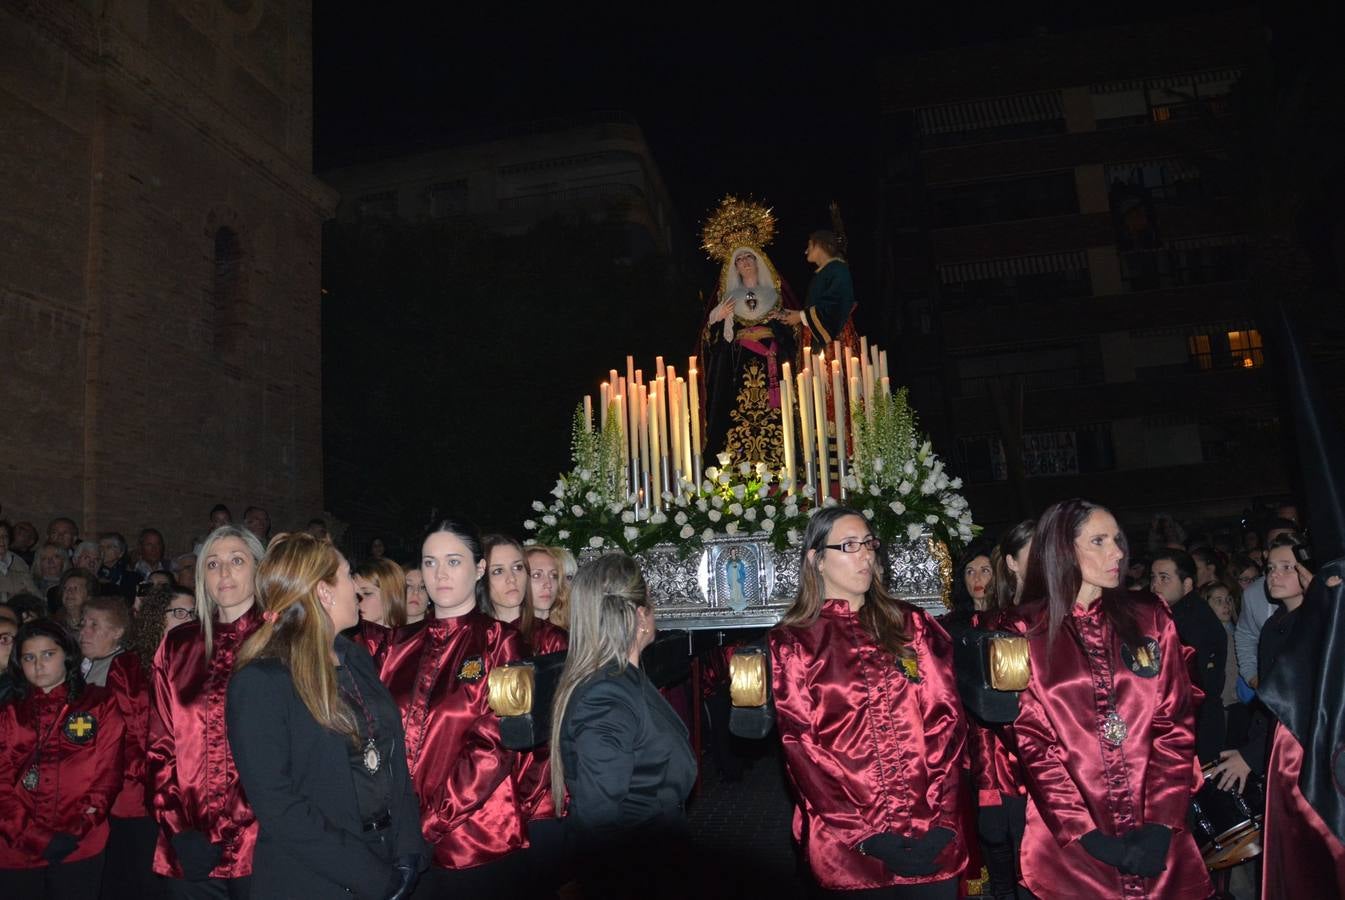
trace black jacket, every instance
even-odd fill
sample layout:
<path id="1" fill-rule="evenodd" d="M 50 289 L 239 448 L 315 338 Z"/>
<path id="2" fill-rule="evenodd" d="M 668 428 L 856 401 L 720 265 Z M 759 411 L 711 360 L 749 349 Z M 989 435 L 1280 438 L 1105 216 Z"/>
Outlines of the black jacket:
<path id="1" fill-rule="evenodd" d="M 419 809 L 408 774 L 403 730 L 398 710 L 377 676 L 367 652 L 339 635 L 335 647 L 343 666 L 348 667 L 382 735 L 392 735 L 392 750 L 384 764 L 392 765 L 391 825 L 385 830 L 364 833 L 352 769 L 350 739 L 319 726 L 295 691 L 288 667 L 276 659 L 260 659 L 237 671 L 230 680 L 226 711 L 229 741 L 244 789 L 260 827 L 253 865 L 253 896 L 269 898 L 320 898 L 350 896 L 380 900 L 386 896 L 396 858 L 425 852 L 421 835 Z"/>
<path id="2" fill-rule="evenodd" d="M 566 819 L 569 839 L 581 850 L 616 840 L 631 842 L 649 838 L 650 832 L 686 830 L 683 805 L 695 782 L 697 767 L 685 725 L 641 669 L 627 665 L 623 671 L 602 670 L 578 685 L 565 710 L 560 745 L 566 784 L 570 797 Z"/>
<path id="3" fill-rule="evenodd" d="M 1224 746 L 1226 724 L 1222 698 L 1226 666 L 1233 662 L 1227 659 L 1228 642 L 1227 631 L 1207 602 L 1197 592 L 1191 592 L 1170 608 L 1182 644 L 1194 650 L 1192 679 L 1205 695 L 1196 717 L 1196 754 L 1202 763 L 1217 761 Z"/>

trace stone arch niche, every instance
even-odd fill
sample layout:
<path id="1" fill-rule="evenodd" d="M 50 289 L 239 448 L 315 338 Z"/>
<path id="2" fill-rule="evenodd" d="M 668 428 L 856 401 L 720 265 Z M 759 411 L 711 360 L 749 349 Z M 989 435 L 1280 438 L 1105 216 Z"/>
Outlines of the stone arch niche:
<path id="1" fill-rule="evenodd" d="M 214 228 L 212 236 L 213 248 L 212 262 L 211 301 L 214 322 L 213 349 L 218 356 L 231 359 L 246 344 L 250 325 L 248 313 L 248 284 L 245 255 L 241 236 L 234 224 L 220 224 Z"/>

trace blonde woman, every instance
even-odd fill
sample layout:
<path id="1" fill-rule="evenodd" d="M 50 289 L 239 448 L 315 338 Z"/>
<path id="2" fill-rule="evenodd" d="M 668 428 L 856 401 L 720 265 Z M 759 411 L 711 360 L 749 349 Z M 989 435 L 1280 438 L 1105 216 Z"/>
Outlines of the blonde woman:
<path id="1" fill-rule="evenodd" d="M 252 533 L 226 524 L 211 532 L 201 546 L 196 571 L 196 619 L 167 633 L 153 661 L 148 768 L 153 814 L 161 827 L 153 870 L 168 879 L 169 894 L 177 898 L 247 898 L 257 833 L 256 819 L 242 789 L 225 730 L 226 691 L 240 647 L 261 625 L 254 579 L 264 549 Z"/>
<path id="2" fill-rule="evenodd" d="M 579 868 L 587 896 L 610 898 L 681 896 L 678 886 L 688 870 L 677 851 L 686 834 L 684 803 L 696 779 L 697 765 L 684 724 L 640 667 L 640 653 L 655 639 L 654 611 L 639 566 L 625 554 L 608 554 L 581 568 L 572 585 L 570 646 L 556 695 L 550 744 L 552 797 L 557 809 L 565 809 L 570 842 L 584 858 Z"/>
<path id="3" fill-rule="evenodd" d="M 359 613 L 349 563 L 328 541 L 300 532 L 275 536 L 257 571 L 258 589 L 264 609 L 262 627 L 242 645 L 228 692 L 228 736 L 241 779 L 260 826 L 253 864 L 253 897 L 341 896 L 377 900 L 410 896 L 424 852 L 417 802 L 410 783 L 400 715 L 366 652 L 339 633 L 357 624 Z"/>
<path id="4" fill-rule="evenodd" d="M 356 637 L 373 659 L 376 668 L 380 668 L 396 631 L 407 624 L 406 594 L 406 576 L 400 565 L 390 560 L 381 558 L 368 560 L 353 570 L 352 577 L 358 605 L 359 630 Z"/>

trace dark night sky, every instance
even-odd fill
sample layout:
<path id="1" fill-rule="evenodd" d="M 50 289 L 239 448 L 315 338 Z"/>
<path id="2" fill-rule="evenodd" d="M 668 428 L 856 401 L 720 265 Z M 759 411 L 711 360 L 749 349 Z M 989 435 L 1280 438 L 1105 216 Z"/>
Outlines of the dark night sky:
<path id="1" fill-rule="evenodd" d="M 470 137 L 509 124 L 595 111 L 623 111 L 641 123 L 679 214 L 683 237 L 692 244 L 704 215 L 724 193 L 751 194 L 775 206 L 783 230 L 772 249 L 774 259 L 798 291 L 806 286 L 807 268 L 800 257 L 807 231 L 828 225 L 827 203 L 836 198 L 845 212 L 860 286 L 876 213 L 878 101 L 876 74 L 880 58 L 1030 34 L 1039 25 L 1055 30 L 1232 5 L 1224 0 L 1171 0 L 1165 3 L 1128 3 L 1123 10 L 1080 10 L 1078 2 L 974 6 L 965 3 L 883 4 L 885 11 L 865 10 L 825 16 L 823 5 L 799 14 L 734 8 L 728 17 L 677 7 L 659 7 L 666 20 L 655 25 L 623 16 L 577 22 L 573 6 L 546 13 L 503 6 L 487 10 L 456 4 L 452 22 L 439 26 L 400 16 L 375 17 L 331 1 L 315 5 L 316 147 L 317 169 Z"/>

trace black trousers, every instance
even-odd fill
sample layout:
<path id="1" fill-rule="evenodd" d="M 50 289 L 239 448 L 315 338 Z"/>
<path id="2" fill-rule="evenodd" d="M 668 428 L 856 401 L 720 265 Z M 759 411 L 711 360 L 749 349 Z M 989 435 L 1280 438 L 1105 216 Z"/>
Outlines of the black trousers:
<path id="1" fill-rule="evenodd" d="M 211 878 L 199 881 L 192 881 L 184 879 L 165 879 L 168 889 L 168 895 L 175 900 L 249 900 L 251 889 L 251 876 L 228 879 Z"/>
<path id="2" fill-rule="evenodd" d="M 432 865 L 420 878 L 413 895 L 414 900 L 519 900 L 528 897 L 528 871 L 520 852 L 515 852 L 480 866 L 464 869 L 447 869 Z"/>
<path id="3" fill-rule="evenodd" d="M 151 817 L 135 818 L 109 817 L 110 832 L 105 854 L 105 862 L 99 896 L 101 900 L 160 900 L 167 897 L 165 880 L 153 873 L 152 866 L 158 832 L 157 824 Z"/>
<path id="4" fill-rule="evenodd" d="M 851 891 L 833 891 L 819 890 L 816 895 L 821 900 L 956 900 L 958 893 L 958 878 L 950 878 L 942 881 L 911 885 L 903 885 Z"/>
<path id="5" fill-rule="evenodd" d="M 87 859 L 69 863 L 62 863 L 31 869 L 0 869 L 0 897 L 27 900 L 97 900 L 104 863 L 104 854 L 100 853 Z"/>

